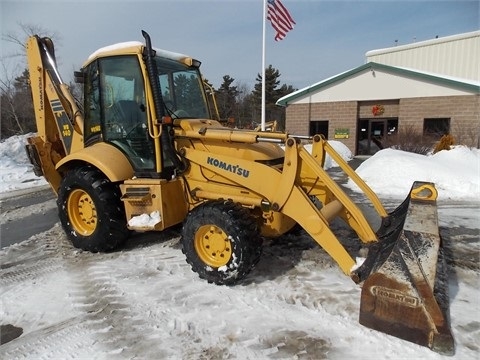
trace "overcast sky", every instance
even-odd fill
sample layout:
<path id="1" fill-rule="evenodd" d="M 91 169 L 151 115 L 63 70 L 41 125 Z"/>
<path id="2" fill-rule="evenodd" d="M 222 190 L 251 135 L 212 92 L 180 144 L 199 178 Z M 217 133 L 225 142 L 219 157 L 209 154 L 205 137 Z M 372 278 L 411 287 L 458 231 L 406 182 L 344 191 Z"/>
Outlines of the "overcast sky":
<path id="1" fill-rule="evenodd" d="M 261 72 L 262 60 L 262 27 L 263 9 L 262 0 L 171 0 L 133 1 L 117 0 L 75 1 L 69 0 L 45 1 L 1 0 L 1 34 L 16 33 L 23 38 L 19 23 L 39 26 L 59 36 L 55 46 L 61 74 L 65 80 L 69 81 L 74 70 L 80 68 L 84 60 L 98 48 L 115 43 L 134 40 L 143 41 L 141 30 L 149 32 L 155 47 L 187 54 L 201 61 L 203 74 L 217 88 L 221 83 L 224 75 L 229 75 L 239 83 L 253 87 L 257 74 Z M 370 50 L 394 46 L 397 39 L 399 45 L 479 30 L 479 0 L 432 1 L 370 1 L 282 0 L 297 24 L 284 40 L 275 43 L 273 30 L 267 22 L 266 65 L 271 64 L 281 72 L 280 82 L 298 88 L 302 88 L 337 74 L 361 65 L 365 62 L 365 53 Z M 2 39 L 2 56 L 9 55 L 16 49 Z M 11 68 L 12 64 L 9 59 L 6 64 Z"/>

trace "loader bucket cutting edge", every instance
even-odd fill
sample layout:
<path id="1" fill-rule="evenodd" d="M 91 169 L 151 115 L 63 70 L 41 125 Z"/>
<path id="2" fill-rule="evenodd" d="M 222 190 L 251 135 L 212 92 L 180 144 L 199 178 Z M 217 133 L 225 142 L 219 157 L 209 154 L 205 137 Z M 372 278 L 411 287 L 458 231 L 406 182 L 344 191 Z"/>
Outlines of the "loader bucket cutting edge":
<path id="1" fill-rule="evenodd" d="M 388 231 L 379 229 L 379 240 L 370 250 L 364 263 L 354 274 L 360 281 L 364 280 L 362 288 L 359 321 L 362 325 L 429 348 L 441 354 L 454 355 L 454 340 L 451 332 L 448 311 L 449 305 L 446 266 L 438 226 L 438 220 L 436 204 L 436 191 L 431 183 L 414 182 L 408 198 L 391 214 L 392 219 L 387 219 L 385 227 L 391 224 Z"/>

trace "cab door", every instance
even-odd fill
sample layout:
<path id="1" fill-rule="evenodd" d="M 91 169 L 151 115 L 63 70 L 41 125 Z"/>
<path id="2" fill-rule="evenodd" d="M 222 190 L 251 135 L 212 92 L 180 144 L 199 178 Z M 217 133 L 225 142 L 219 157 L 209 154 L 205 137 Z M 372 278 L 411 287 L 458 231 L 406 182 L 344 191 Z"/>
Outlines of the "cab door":
<path id="1" fill-rule="evenodd" d="M 90 64 L 86 70 L 85 113 L 86 143 L 90 144 L 100 141 L 105 141 L 120 149 L 128 159 L 134 169 L 137 176 L 144 176 L 155 173 L 155 160 L 154 141 L 149 135 L 147 120 L 147 106 L 145 98 L 145 86 L 137 56 L 132 55 L 101 58 Z"/>

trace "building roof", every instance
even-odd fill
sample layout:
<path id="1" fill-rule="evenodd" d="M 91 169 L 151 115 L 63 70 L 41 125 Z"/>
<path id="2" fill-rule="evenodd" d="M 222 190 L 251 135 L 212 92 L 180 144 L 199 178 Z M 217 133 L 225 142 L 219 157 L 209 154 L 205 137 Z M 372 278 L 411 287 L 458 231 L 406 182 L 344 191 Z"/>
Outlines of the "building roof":
<path id="1" fill-rule="evenodd" d="M 285 106 L 294 101 L 313 93 L 317 93 L 326 88 L 346 80 L 368 70 L 373 71 L 385 71 L 403 77 L 413 78 L 419 81 L 427 81 L 438 85 L 452 88 L 477 94 L 480 94 L 480 83 L 475 81 L 470 81 L 466 79 L 452 77 L 405 68 L 386 65 L 373 62 L 368 63 L 326 79 L 307 87 L 298 90 L 279 99 L 276 104 L 281 106 Z"/>
<path id="2" fill-rule="evenodd" d="M 371 56 L 402 51 L 408 49 L 413 49 L 428 46 L 432 46 L 445 43 L 454 42 L 460 40 L 475 38 L 480 36 L 480 30 L 470 32 L 448 36 L 432 39 L 416 42 L 408 44 L 395 46 L 386 48 L 372 50 L 368 51 L 365 55 L 367 58 Z"/>
<path id="3" fill-rule="evenodd" d="M 366 62 L 374 62 L 392 66 L 402 67 L 460 78 L 477 81 L 480 81 L 480 30 L 467 33 L 459 34 L 396 46 L 387 48 L 368 51 L 366 54 Z"/>

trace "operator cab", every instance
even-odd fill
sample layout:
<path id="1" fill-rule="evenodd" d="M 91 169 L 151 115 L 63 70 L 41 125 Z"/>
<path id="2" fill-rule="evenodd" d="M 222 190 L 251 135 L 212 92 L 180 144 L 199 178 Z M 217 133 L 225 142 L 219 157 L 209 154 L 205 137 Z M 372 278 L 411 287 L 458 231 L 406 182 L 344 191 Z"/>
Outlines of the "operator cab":
<path id="1" fill-rule="evenodd" d="M 173 162 L 165 155 L 158 133 L 154 131 L 154 126 L 159 126 L 158 121 L 152 120 L 153 104 L 149 103 L 152 91 L 148 87 L 146 68 L 142 59 L 141 46 L 136 46 L 132 52 L 132 47 L 123 50 L 109 51 L 103 55 L 100 51 L 94 54 L 94 60 L 86 64 L 79 75 L 84 85 L 84 145 L 89 146 L 101 141 L 109 143 L 121 150 L 128 159 L 135 171 L 136 176 L 151 177 L 164 177 L 160 173 L 172 173 L 165 169 L 174 167 Z M 181 118 L 211 118 L 201 76 L 198 68 L 199 62 L 194 64 L 182 62 L 179 58 L 156 55 L 155 61 L 164 110 L 164 114 L 174 119 Z M 161 154 L 161 159 L 156 159 L 156 154 Z"/>

